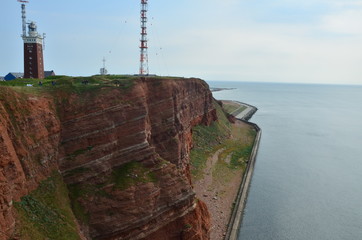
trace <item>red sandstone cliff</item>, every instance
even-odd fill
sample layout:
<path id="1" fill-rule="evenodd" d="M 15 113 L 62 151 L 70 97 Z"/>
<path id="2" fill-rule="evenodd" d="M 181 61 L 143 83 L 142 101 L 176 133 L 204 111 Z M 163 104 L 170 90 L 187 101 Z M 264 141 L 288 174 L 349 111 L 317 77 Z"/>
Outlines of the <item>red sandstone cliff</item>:
<path id="1" fill-rule="evenodd" d="M 15 224 L 15 217 L 13 211 L 13 203 L 20 200 L 20 197 L 26 195 L 37 187 L 39 182 L 49 176 L 51 171 L 57 168 L 58 154 L 58 147 L 60 140 L 60 123 L 54 110 L 54 106 L 52 101 L 46 98 L 33 96 L 32 97 L 17 93 L 7 88 L 0 88 L 0 232 L 1 230 L 0 239 L 7 239 L 4 234 L 9 234 L 13 231 Z"/>
<path id="2" fill-rule="evenodd" d="M 19 94 L 8 88 L 0 88 L 0 223 L 0 231 L 9 235 L 16 229 L 16 215 L 12 203 L 35 189 L 40 181 L 47 178 L 54 169 L 59 169 L 68 188 L 73 210 L 86 238 L 99 239 L 208 239 L 210 224 L 208 211 L 204 204 L 196 200 L 192 189 L 189 168 L 189 155 L 192 142 L 191 128 L 198 124 L 209 124 L 217 118 L 212 103 L 212 96 L 206 83 L 197 79 L 169 79 L 147 78 L 134 80 L 132 86 L 120 87 L 107 86 L 94 90 L 75 94 L 60 90 L 52 93 L 55 97 L 55 103 L 51 97 Z M 0 239 L 7 239 L 4 234 L 0 234 Z"/>

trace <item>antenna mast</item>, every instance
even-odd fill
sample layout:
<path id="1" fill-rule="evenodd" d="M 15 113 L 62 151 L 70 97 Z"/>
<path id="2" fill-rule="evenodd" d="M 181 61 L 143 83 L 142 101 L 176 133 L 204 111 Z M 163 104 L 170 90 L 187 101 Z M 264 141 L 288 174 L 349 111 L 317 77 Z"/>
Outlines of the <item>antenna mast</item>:
<path id="1" fill-rule="evenodd" d="M 100 69 L 100 74 L 103 75 L 107 75 L 108 72 L 105 65 L 106 60 L 104 56 L 102 62 L 103 60 L 103 68 Z"/>
<path id="2" fill-rule="evenodd" d="M 139 74 L 142 75 L 147 75 L 149 74 L 148 61 L 148 55 L 147 36 L 147 22 L 148 0 L 141 0 L 141 27 L 141 38 L 140 43 L 141 41 L 140 52 L 140 69 Z"/>
<path id="3" fill-rule="evenodd" d="M 22 37 L 26 37 L 26 14 L 25 3 L 28 3 L 28 1 L 23 0 L 19 0 L 17 1 L 23 3 L 21 4 L 22 14 L 22 33 L 23 31 Z"/>

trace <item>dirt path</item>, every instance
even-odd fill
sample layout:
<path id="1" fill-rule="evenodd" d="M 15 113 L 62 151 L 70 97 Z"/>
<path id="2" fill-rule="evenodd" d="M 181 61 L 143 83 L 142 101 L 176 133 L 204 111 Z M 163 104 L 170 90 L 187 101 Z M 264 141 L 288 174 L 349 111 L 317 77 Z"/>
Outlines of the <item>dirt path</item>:
<path id="1" fill-rule="evenodd" d="M 204 178 L 194 183 L 194 189 L 198 198 L 206 203 L 209 211 L 212 217 L 211 240 L 220 240 L 224 238 L 227 228 L 228 223 L 232 208 L 241 180 L 242 176 L 242 170 L 236 171 L 235 173 L 227 183 L 217 180 L 213 175 L 213 171 L 219 159 L 219 155 L 224 151 L 224 148 L 217 150 L 212 156 L 211 155 L 208 159 L 206 166 L 204 170 Z"/>
<path id="2" fill-rule="evenodd" d="M 203 171 L 202 178 L 196 181 L 194 179 L 194 188 L 197 198 L 205 202 L 211 215 L 211 240 L 223 240 L 226 233 L 233 206 L 235 200 L 242 180 L 244 168 L 239 166 L 237 168 L 231 161 L 231 154 L 241 148 L 253 144 L 253 139 L 250 135 L 251 127 L 247 124 L 241 121 L 236 121 L 232 127 L 232 133 L 229 139 L 222 143 L 219 149 L 215 149 L 215 152 L 211 153 L 205 164 L 206 165 Z"/>
<path id="3" fill-rule="evenodd" d="M 204 194 L 207 194 L 207 190 L 210 189 L 211 189 L 213 180 L 213 166 L 215 165 L 219 158 L 220 153 L 225 149 L 223 148 L 215 152 L 208 160 L 206 164 L 206 167 L 204 171 L 204 178 L 197 184 L 199 188 L 203 188 L 199 190 L 204 190 Z"/>

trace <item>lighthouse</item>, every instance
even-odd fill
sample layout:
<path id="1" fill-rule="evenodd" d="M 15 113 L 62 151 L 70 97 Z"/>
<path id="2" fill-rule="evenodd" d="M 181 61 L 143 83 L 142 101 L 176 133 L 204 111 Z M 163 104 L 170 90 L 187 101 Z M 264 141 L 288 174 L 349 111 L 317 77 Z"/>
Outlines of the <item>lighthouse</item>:
<path id="1" fill-rule="evenodd" d="M 37 26 L 35 22 L 26 23 L 25 5 L 23 2 L 22 7 L 23 31 L 22 37 L 24 42 L 24 78 L 31 78 L 44 79 L 44 71 L 43 50 L 43 41 L 44 37 L 37 33 Z M 28 29 L 28 34 L 26 31 L 26 24 Z M 26 1 L 21 1 L 24 2 Z"/>

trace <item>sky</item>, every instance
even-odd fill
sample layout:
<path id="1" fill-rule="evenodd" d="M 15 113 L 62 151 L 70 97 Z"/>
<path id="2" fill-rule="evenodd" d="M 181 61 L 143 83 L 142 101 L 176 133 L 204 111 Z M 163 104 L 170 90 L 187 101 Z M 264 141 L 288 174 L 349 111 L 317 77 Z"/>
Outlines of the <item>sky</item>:
<path id="1" fill-rule="evenodd" d="M 196 77 L 209 81 L 285 82 L 300 83 L 362 84 L 362 0 L 193 0 L 174 1 L 164 0 L 149 0 L 148 23 L 149 68 L 151 74 L 167 76 Z M 46 33 L 44 57 L 45 70 L 54 70 L 57 75 L 84 76 L 98 74 L 103 64 L 102 59 L 106 58 L 106 68 L 110 74 L 134 74 L 139 72 L 140 0 L 97 0 L 79 1 L 29 0 L 27 7 L 27 20 L 38 22 L 38 33 Z M 0 76 L 4 76 L 9 72 L 23 72 L 23 51 L 20 4 L 15 0 L 0 0 L 1 13 Z"/>

